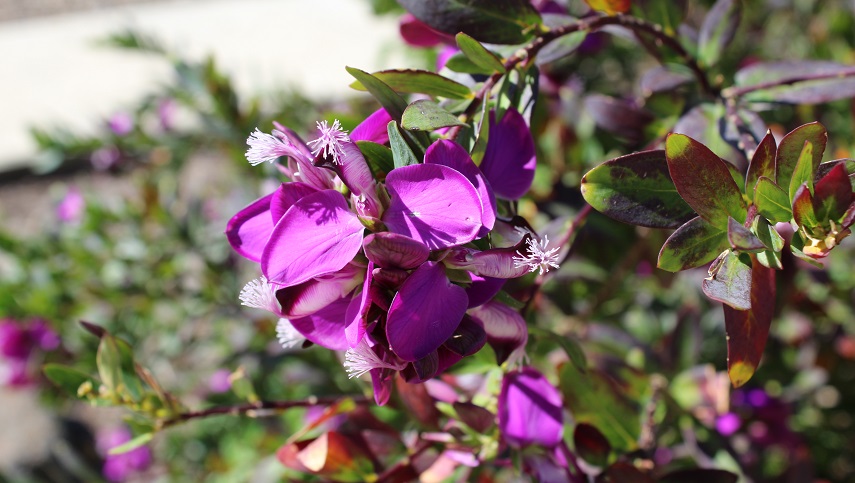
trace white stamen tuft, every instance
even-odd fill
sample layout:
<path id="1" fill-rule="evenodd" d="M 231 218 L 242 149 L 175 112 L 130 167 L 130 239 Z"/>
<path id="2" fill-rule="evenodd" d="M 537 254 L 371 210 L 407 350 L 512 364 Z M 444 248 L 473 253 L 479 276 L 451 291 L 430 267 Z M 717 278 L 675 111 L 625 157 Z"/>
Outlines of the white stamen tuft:
<path id="1" fill-rule="evenodd" d="M 340 165 L 341 159 L 344 155 L 342 144 L 350 141 L 348 133 L 342 129 L 339 120 L 335 119 L 332 126 L 328 126 L 327 121 L 320 121 L 316 123 L 321 136 L 307 144 L 313 149 L 311 153 L 317 157 L 321 152 L 324 157 L 331 157 L 335 164 Z"/>
<path id="2" fill-rule="evenodd" d="M 276 326 L 277 339 L 285 349 L 292 349 L 297 347 L 305 341 L 305 337 L 295 329 L 288 319 L 284 318 L 280 318 Z"/>
<path id="3" fill-rule="evenodd" d="M 548 237 L 544 236 L 543 240 L 539 244 L 534 237 L 527 239 L 528 254 L 526 255 L 517 250 L 518 256 L 513 257 L 514 267 L 528 267 L 530 273 L 539 270 L 539 274 L 542 275 L 549 272 L 550 267 L 559 269 L 557 252 L 561 249 L 558 247 L 547 250 L 548 241 Z"/>
<path id="4" fill-rule="evenodd" d="M 373 369 L 385 368 L 397 371 L 403 370 L 406 365 L 402 363 L 394 364 L 383 361 L 368 344 L 365 337 L 356 347 L 348 349 L 345 354 L 345 361 L 343 365 L 345 368 L 349 378 L 359 377 L 367 373 Z"/>
<path id="5" fill-rule="evenodd" d="M 252 166 L 256 166 L 265 162 L 273 163 L 281 156 L 289 154 L 289 145 L 276 135 L 279 131 L 274 130 L 272 134 L 263 133 L 257 128 L 247 139 L 247 144 L 249 148 L 246 152 L 245 156 Z"/>
<path id="6" fill-rule="evenodd" d="M 247 283 L 241 291 L 239 296 L 242 305 L 267 311 L 279 315 L 281 311 L 279 304 L 276 298 L 276 288 L 267 281 L 266 277 L 262 276 L 261 278 L 253 280 Z"/>

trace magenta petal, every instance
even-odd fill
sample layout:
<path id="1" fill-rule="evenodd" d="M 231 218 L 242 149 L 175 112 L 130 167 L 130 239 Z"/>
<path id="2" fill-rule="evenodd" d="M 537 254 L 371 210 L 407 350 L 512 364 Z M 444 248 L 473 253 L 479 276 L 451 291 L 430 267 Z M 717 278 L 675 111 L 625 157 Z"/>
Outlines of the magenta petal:
<path id="1" fill-rule="evenodd" d="M 514 257 L 518 256 L 518 247 L 504 248 L 497 248 L 480 251 L 461 247 L 455 249 L 444 259 L 444 263 L 449 267 L 466 270 L 482 277 L 489 277 L 506 279 L 520 277 L 529 272 L 528 266 L 515 264 Z M 518 244 L 519 249 L 523 246 Z"/>
<path id="2" fill-rule="evenodd" d="M 345 334 L 345 319 L 347 310 L 351 297 L 343 297 L 309 316 L 289 320 L 294 328 L 310 341 L 331 350 L 345 350 L 349 348 Z"/>
<path id="3" fill-rule="evenodd" d="M 383 368 L 381 369 L 373 369 L 370 371 L 375 401 L 378 406 L 382 406 L 389 402 L 391 394 L 392 386 L 396 372 L 390 369 Z"/>
<path id="4" fill-rule="evenodd" d="M 289 183 L 282 183 L 278 189 L 274 192 L 270 202 L 270 212 L 274 226 L 294 203 L 303 197 L 318 191 L 316 188 L 301 182 L 291 182 Z"/>
<path id="5" fill-rule="evenodd" d="M 527 325 L 524 319 L 517 311 L 506 305 L 498 302 L 490 301 L 479 307 L 469 310 L 469 315 L 480 323 L 486 332 L 487 342 L 493 347 L 497 360 L 501 365 L 515 351 L 524 347 L 528 339 Z"/>
<path id="6" fill-rule="evenodd" d="M 456 170 L 465 176 L 476 189 L 482 204 L 481 220 L 483 225 L 479 233 L 479 237 L 484 235 L 492 229 L 496 219 L 496 199 L 490 186 L 485 177 L 480 170 L 474 163 L 468 153 L 459 145 L 454 142 L 446 140 L 439 140 L 431 145 L 427 150 L 425 156 L 425 163 L 443 165 Z"/>
<path id="7" fill-rule="evenodd" d="M 352 131 L 349 137 L 353 142 L 362 141 L 368 141 L 380 144 L 385 144 L 389 142 L 387 126 L 392 119 L 386 110 L 381 108 L 370 115 Z"/>
<path id="8" fill-rule="evenodd" d="M 387 339 L 393 351 L 403 360 L 412 362 L 421 359 L 434 351 L 453 334 L 460 323 L 469 302 L 464 289 L 451 283 L 446 276 L 443 265 L 436 262 L 426 262 L 411 274 L 403 284 L 393 300 L 388 313 L 386 328 Z"/>
<path id="9" fill-rule="evenodd" d="M 240 211 L 229 220 L 225 232 L 229 243 L 237 253 L 252 261 L 260 262 L 264 249 L 273 230 L 274 224 L 271 219 L 270 210 L 271 201 L 274 195 L 270 194 L 257 200 Z"/>
<path id="10" fill-rule="evenodd" d="M 477 307 L 491 300 L 501 289 L 504 285 L 506 281 L 505 279 L 489 277 L 483 277 L 470 273 L 470 278 L 472 279 L 472 283 L 470 287 L 466 289 L 469 300 L 469 308 Z"/>
<path id="11" fill-rule="evenodd" d="M 527 193 L 533 181 L 536 163 L 534 142 L 529 128 L 523 116 L 513 109 L 508 109 L 499 123 L 494 122 L 495 115 L 491 111 L 489 138 L 484 158 L 480 166 L 481 170 L 489 181 L 495 193 L 499 197 L 511 200 L 518 199 Z"/>
<path id="12" fill-rule="evenodd" d="M 269 280 L 283 286 L 296 285 L 315 277 L 340 270 L 351 261 L 361 248 L 363 227 L 358 218 L 348 210 L 348 206 L 342 194 L 334 190 L 324 190 L 305 196 L 295 203 L 275 226 L 262 255 L 262 271 Z"/>
<path id="13" fill-rule="evenodd" d="M 354 297 L 348 307 L 345 320 L 346 324 L 345 329 L 345 334 L 350 348 L 353 348 L 357 346 L 365 335 L 367 324 L 366 318 L 371 305 L 370 288 L 372 281 L 373 263 L 369 262 L 365 273 L 365 277 L 361 293 L 359 297 Z"/>
<path id="14" fill-rule="evenodd" d="M 549 447 L 557 445 L 562 440 L 563 425 L 562 400 L 559 392 L 546 378 L 533 368 L 525 368 L 520 371 L 507 373 L 503 379 L 498 401 L 498 418 L 500 431 L 505 441 L 512 446 L 521 447 L 533 444 Z"/>
<path id="15" fill-rule="evenodd" d="M 287 318 L 297 318 L 310 315 L 352 292 L 362 282 L 363 268 L 352 265 L 348 265 L 343 269 L 335 273 L 309 280 L 300 284 L 279 289 L 275 294 L 280 304 L 282 313 Z"/>
<path id="16" fill-rule="evenodd" d="M 446 166 L 431 164 L 417 164 L 394 169 L 387 175 L 386 185 L 391 198 L 390 206 L 383 215 L 383 221 L 390 231 L 411 237 L 427 245 L 432 249 L 439 249 L 467 243 L 475 239 L 481 227 L 481 202 L 474 186 L 459 172 Z"/>
<path id="17" fill-rule="evenodd" d="M 474 354 L 480 350 L 486 342 L 486 334 L 482 324 L 471 317 L 464 315 L 463 319 L 451 337 L 444 342 L 443 347 L 458 355 L 465 357 Z"/>
<path id="18" fill-rule="evenodd" d="M 426 245 L 407 236 L 389 232 L 378 232 L 365 237 L 363 241 L 363 248 L 366 256 L 380 268 L 398 268 L 407 270 L 415 268 L 427 261 L 430 251 Z"/>
<path id="19" fill-rule="evenodd" d="M 411 14 L 407 13 L 401 17 L 399 25 L 399 30 L 402 37 L 407 44 L 417 47 L 433 47 L 449 39 L 449 37 L 434 30 Z"/>

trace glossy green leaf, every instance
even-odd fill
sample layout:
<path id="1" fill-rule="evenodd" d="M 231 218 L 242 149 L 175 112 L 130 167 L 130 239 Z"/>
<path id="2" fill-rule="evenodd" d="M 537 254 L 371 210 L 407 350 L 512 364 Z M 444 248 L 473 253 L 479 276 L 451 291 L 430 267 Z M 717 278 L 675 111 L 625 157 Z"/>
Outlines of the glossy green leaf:
<path id="1" fill-rule="evenodd" d="M 814 209 L 813 202 L 813 198 L 807 185 L 804 184 L 797 188 L 793 201 L 792 209 L 793 211 L 793 218 L 799 227 L 806 227 L 809 231 L 819 224 Z"/>
<path id="2" fill-rule="evenodd" d="M 664 151 L 658 150 L 635 153 L 607 161 L 596 167 L 583 176 L 581 183 L 582 195 L 593 208 L 612 218 L 625 223 L 656 228 L 676 228 L 695 216 L 694 212 L 679 195 L 669 173 Z"/>
<path id="3" fill-rule="evenodd" d="M 382 181 L 385 177 L 394 167 L 394 157 L 391 149 L 383 145 L 367 141 L 357 141 L 356 143 L 364 157 L 375 178 Z"/>
<path id="4" fill-rule="evenodd" d="M 420 163 L 418 159 L 404 139 L 402 134 L 395 121 L 390 121 L 387 126 L 387 130 L 389 137 L 395 168 L 411 165 Z"/>
<path id="5" fill-rule="evenodd" d="M 407 102 L 388 85 L 373 75 L 359 69 L 351 67 L 346 67 L 347 72 L 351 74 L 380 104 L 388 113 L 393 120 L 400 120 L 407 106 Z"/>
<path id="6" fill-rule="evenodd" d="M 141 434 L 124 443 L 109 450 L 109 455 L 119 455 L 130 451 L 146 444 L 152 440 L 155 434 L 149 432 L 150 433 Z"/>
<path id="7" fill-rule="evenodd" d="M 810 141 L 805 141 L 803 148 L 800 154 L 789 183 L 789 189 L 790 201 L 791 203 L 799 186 L 806 185 L 811 194 L 813 194 L 813 176 L 814 168 L 812 158 L 813 146 Z"/>
<path id="8" fill-rule="evenodd" d="M 458 46 L 464 55 L 476 65 L 488 72 L 495 72 L 506 73 L 505 67 L 499 57 L 487 49 L 473 38 L 461 32 L 457 34 L 455 38 Z"/>
<path id="9" fill-rule="evenodd" d="M 470 99 L 473 95 L 470 89 L 464 85 L 435 73 L 429 71 L 413 69 L 397 69 L 376 72 L 372 74 L 375 78 L 383 82 L 396 92 L 403 93 L 419 93 L 437 97 L 443 97 L 453 99 Z M 349 86 L 358 90 L 368 90 L 357 80 Z"/>
<path id="10" fill-rule="evenodd" d="M 839 222 L 850 205 L 855 200 L 851 183 L 846 171 L 846 167 L 844 163 L 839 163 L 817 182 L 814 193 L 813 203 L 817 219 L 824 223 L 828 220 L 833 220 Z"/>
<path id="11" fill-rule="evenodd" d="M 734 387 L 741 387 L 751 378 L 759 364 L 762 356 L 774 312 L 775 298 L 775 274 L 773 270 L 764 266 L 752 257 L 752 266 L 749 271 L 750 286 L 748 290 L 750 295 L 750 310 L 740 310 L 727 305 L 724 306 L 725 323 L 728 351 L 728 374 Z"/>
<path id="12" fill-rule="evenodd" d="M 532 38 L 534 28 L 541 23 L 540 15 L 528 0 L 398 0 L 403 7 L 421 21 L 435 29 L 452 35 L 463 32 L 482 42 L 497 44 L 520 44 Z"/>
<path id="13" fill-rule="evenodd" d="M 578 423 L 574 429 L 573 436 L 574 447 L 577 455 L 590 464 L 599 467 L 605 467 L 611 452 L 611 446 L 607 438 L 596 427 L 586 423 Z"/>
<path id="14" fill-rule="evenodd" d="M 455 72 L 470 74 L 476 74 L 489 75 L 494 72 L 492 69 L 479 66 L 473 62 L 465 55 L 461 52 L 450 57 L 445 64 L 445 68 Z"/>
<path id="15" fill-rule="evenodd" d="M 710 277 L 703 281 L 702 288 L 705 294 L 710 298 L 730 306 L 738 310 L 747 310 L 751 308 L 751 266 L 734 251 L 729 250 L 718 257 L 713 263 L 710 269 Z"/>
<path id="16" fill-rule="evenodd" d="M 810 141 L 812 145 L 812 163 L 814 172 L 821 161 L 827 142 L 827 133 L 825 127 L 816 121 L 799 127 L 787 134 L 780 142 L 776 157 L 776 183 L 790 195 L 789 188 L 791 179 L 806 141 Z"/>
<path id="17" fill-rule="evenodd" d="M 783 268 L 780 253 L 784 246 L 784 240 L 774 227 L 763 216 L 755 217 L 752 227 L 752 230 L 760 240 L 768 249 L 756 254 L 757 260 L 764 266 L 770 268 L 779 270 Z"/>
<path id="18" fill-rule="evenodd" d="M 792 213 L 786 192 L 782 189 L 769 178 L 763 176 L 758 179 L 754 189 L 754 202 L 759 213 L 772 222 L 788 222 L 792 217 Z"/>
<path id="19" fill-rule="evenodd" d="M 705 17 L 698 36 L 699 45 L 698 50 L 698 57 L 701 63 L 707 66 L 711 66 L 716 64 L 725 48 L 733 38 L 740 20 L 742 11 L 740 0 L 718 0 Z"/>
<path id="20" fill-rule="evenodd" d="M 401 120 L 401 124 L 404 129 L 415 131 L 430 131 L 444 127 L 457 126 L 465 126 L 466 124 L 460 121 L 458 117 L 442 108 L 436 102 L 429 100 L 417 100 L 408 106 L 403 115 Z"/>
<path id="21" fill-rule="evenodd" d="M 745 223 L 746 207 L 739 188 L 731 175 L 725 162 L 700 143 L 684 135 L 671 133 L 666 140 L 666 156 L 670 175 L 680 195 L 697 214 L 714 226 L 726 231 L 728 215 L 741 223 Z"/>
<path id="22" fill-rule="evenodd" d="M 753 234 L 750 230 L 743 225 L 729 217 L 728 224 L 727 237 L 731 247 L 736 250 L 753 253 L 763 251 L 767 248 L 758 237 Z"/>
<path id="23" fill-rule="evenodd" d="M 695 217 L 676 230 L 666 241 L 660 251 L 657 266 L 661 269 L 674 272 L 702 266 L 716 258 L 721 252 L 727 248 L 727 232 L 711 225 L 699 217 Z"/>
<path id="24" fill-rule="evenodd" d="M 745 181 L 745 193 L 749 196 L 749 201 L 754 202 L 755 185 L 756 186 L 760 177 L 766 177 L 773 181 L 776 179 L 775 166 L 775 160 L 777 149 L 774 136 L 769 130 L 756 149 L 753 155 L 748 168 Z"/>
<path id="25" fill-rule="evenodd" d="M 93 387 L 97 387 L 94 379 L 87 374 L 70 367 L 52 363 L 43 365 L 43 372 L 49 380 L 71 395 L 76 396 L 81 385 L 87 382 L 91 383 Z"/>

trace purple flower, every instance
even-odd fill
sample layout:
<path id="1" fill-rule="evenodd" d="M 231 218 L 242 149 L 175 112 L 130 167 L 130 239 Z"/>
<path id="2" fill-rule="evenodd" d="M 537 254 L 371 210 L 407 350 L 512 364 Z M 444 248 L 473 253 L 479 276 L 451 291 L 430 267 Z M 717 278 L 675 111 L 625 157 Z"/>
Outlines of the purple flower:
<path id="1" fill-rule="evenodd" d="M 177 109 L 177 104 L 174 98 L 164 98 L 157 104 L 157 116 L 161 126 L 164 131 L 169 131 L 173 129 L 174 125 L 175 114 Z"/>
<path id="2" fill-rule="evenodd" d="M 498 423 L 503 439 L 511 446 L 522 447 L 534 444 L 546 447 L 553 447 L 562 441 L 563 423 L 562 401 L 560 393 L 543 375 L 533 368 L 527 367 L 521 370 L 507 373 L 503 379 L 498 402 Z"/>
<path id="3" fill-rule="evenodd" d="M 208 378 L 208 389 L 213 393 L 223 393 L 228 392 L 231 388 L 231 382 L 230 378 L 231 372 L 227 369 L 218 369 Z"/>
<path id="4" fill-rule="evenodd" d="M 728 412 L 717 417 L 715 425 L 719 433 L 725 436 L 729 436 L 735 433 L 741 427 L 741 421 L 738 415 L 732 412 Z"/>
<path id="5" fill-rule="evenodd" d="M 147 469 L 151 464 L 152 458 L 150 449 L 146 446 L 141 446 L 121 454 L 109 454 L 110 450 L 131 440 L 133 434 L 125 427 L 118 427 L 98 434 L 97 443 L 98 450 L 104 457 L 104 465 L 101 472 L 107 480 L 115 482 L 125 481 L 130 477 Z"/>
<path id="6" fill-rule="evenodd" d="M 134 119 L 128 112 L 118 112 L 109 118 L 108 125 L 111 131 L 118 136 L 124 136 L 130 133 L 134 128 Z"/>
<path id="7" fill-rule="evenodd" d="M 57 206 L 56 211 L 56 215 L 60 222 L 67 223 L 73 223 L 79 221 L 85 208 L 85 201 L 79 191 L 75 187 L 70 187 L 66 194 Z"/>
<path id="8" fill-rule="evenodd" d="M 110 169 L 117 165 L 121 158 L 121 154 L 118 148 L 114 146 L 104 146 L 94 151 L 90 156 L 90 162 L 96 170 L 103 171 Z"/>
<path id="9" fill-rule="evenodd" d="M 480 167 L 498 197 L 510 200 L 517 200 L 527 193 L 533 181 L 536 162 L 534 141 L 529 128 L 523 116 L 514 109 L 508 109 L 500 121 L 496 122 L 495 117 L 495 112 L 491 110 L 489 122 L 489 139 L 484 157 Z"/>
<path id="10" fill-rule="evenodd" d="M 31 362 L 37 351 L 50 351 L 59 346 L 59 339 L 56 333 L 42 320 L 37 320 L 28 324 L 21 323 L 10 319 L 0 320 L 0 384 L 11 386 L 22 386 L 32 382 L 32 372 L 33 368 Z"/>

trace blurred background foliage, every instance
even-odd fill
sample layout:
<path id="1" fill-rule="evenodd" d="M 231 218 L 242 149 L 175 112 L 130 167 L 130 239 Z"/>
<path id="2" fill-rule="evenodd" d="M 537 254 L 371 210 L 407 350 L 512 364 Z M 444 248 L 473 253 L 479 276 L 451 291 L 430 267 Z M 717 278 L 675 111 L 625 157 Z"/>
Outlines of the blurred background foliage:
<path id="1" fill-rule="evenodd" d="M 260 400 L 279 400 L 366 392 L 363 384 L 348 380 L 336 356 L 323 350 L 286 351 L 277 346 L 273 318 L 238 304 L 239 289 L 257 274 L 230 249 L 222 233 L 230 215 L 271 188 L 274 166 L 250 167 L 243 157 L 246 136 L 257 127 L 269 131 L 273 119 L 310 137 L 315 120 L 337 118 L 349 130 L 376 107 L 364 94 L 317 104 L 290 90 L 260 95 L 236 92 L 213 58 L 200 61 L 175 58 L 167 48 L 139 33 L 123 32 L 106 41 L 118 48 L 148 51 L 173 65 L 175 78 L 106 123 L 101 135 L 86 138 L 61 129 L 39 128 L 33 133 L 44 153 L 39 176 L 52 187 L 34 196 L 51 198 L 60 211 L 39 214 L 41 229 L 26 234 L 9 221 L 0 225 L 0 315 L 23 325 L 42 318 L 60 335 L 60 347 L 31 356 L 31 384 L 40 390 L 42 404 L 67 421 L 82 421 L 95 433 L 106 423 L 37 373 L 42 362 L 67 363 L 85 373 L 95 373 L 97 340 L 78 326 L 79 319 L 96 323 L 127 342 L 165 388 L 190 408 L 241 403 L 248 396 L 235 389 L 242 368 Z M 745 388 L 731 390 L 726 375 L 726 348 L 722 310 L 700 293 L 704 269 L 674 274 L 655 269 L 657 253 L 668 233 L 623 225 L 594 212 L 576 238 L 571 257 L 543 287 L 529 322 L 577 342 L 601 379 L 579 377 L 566 366 L 559 371 L 565 399 L 575 416 L 602 422 L 603 410 L 627 421 L 636 439 L 649 419 L 656 428 L 650 458 L 658 466 L 688 461 L 730 469 L 756 481 L 851 481 L 855 476 L 855 279 L 851 239 L 833 252 L 821 270 L 787 258 L 779 276 L 778 308 L 761 368 Z M 544 66 L 532 125 L 538 149 L 538 170 L 532 195 L 521 202 L 520 211 L 543 226 L 552 218 L 576 213 L 584 206 L 578 187 L 582 174 L 602 161 L 655 144 L 686 112 L 704 99 L 704 93 L 689 85 L 658 94 L 645 91 L 642 78 L 657 62 L 636 39 L 601 32 L 591 35 L 575 53 Z M 153 442 L 154 462 L 128 477 L 141 480 L 271 481 L 309 478 L 285 468 L 275 458 L 276 449 L 306 422 L 307 411 L 297 408 L 269 418 L 216 417 L 163 431 Z M 737 69 L 759 60 L 824 59 L 855 65 L 855 4 L 847 0 L 766 0 L 744 3 L 743 19 L 732 44 L 708 75 L 715 85 L 730 86 Z M 757 114 L 779 136 L 806 122 L 821 121 L 830 132 L 826 159 L 852 158 L 855 147 L 855 103 L 850 99 L 815 105 L 767 105 Z M 633 12 L 691 39 L 713 1 L 637 0 Z M 400 404 L 374 409 L 377 416 L 401 429 L 419 428 Z M 561 358 L 558 343 L 534 333 L 528 351 L 537 360 Z M 616 126 L 597 94 L 617 98 L 627 122 Z M 88 470 L 66 467 L 68 481 L 87 481 L 100 470 L 97 457 Z M 10 480 L 36 478 L 46 471 L 33 464 L 6 475 Z M 404 11 L 391 0 L 374 0 L 377 15 L 401 15 Z M 582 15 L 588 9 L 582 1 L 567 3 L 570 14 Z M 412 49 L 431 69 L 436 52 Z M 680 28 L 660 12 L 671 13 L 686 24 Z M 584 394 L 602 395 L 598 405 L 582 399 Z M 470 369 L 488 358 L 479 356 L 466 366 Z M 638 451 L 630 444 L 615 451 Z M 115 426 L 120 415 L 108 412 Z"/>

